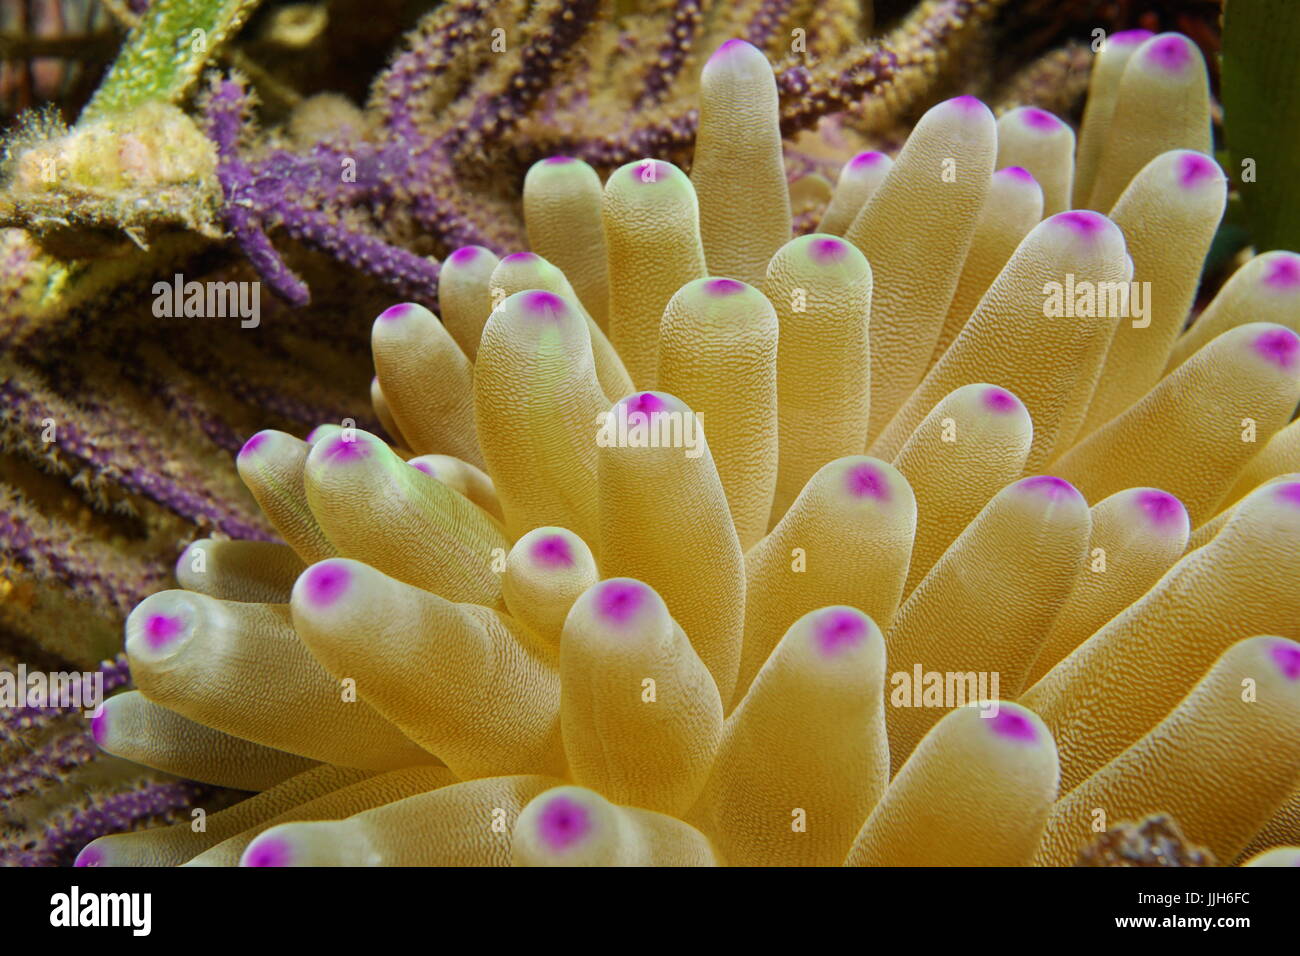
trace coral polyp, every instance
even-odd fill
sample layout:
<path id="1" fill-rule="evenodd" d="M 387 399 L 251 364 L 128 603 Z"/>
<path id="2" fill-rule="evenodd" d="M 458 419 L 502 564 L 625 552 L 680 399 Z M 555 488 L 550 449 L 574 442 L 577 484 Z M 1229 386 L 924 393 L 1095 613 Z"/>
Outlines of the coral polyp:
<path id="1" fill-rule="evenodd" d="M 1030 866 L 1153 855 L 1140 841 L 1173 841 L 1168 858 L 1276 865 L 1295 860 L 1300 756 L 1300 459 L 1292 419 L 1300 394 L 1296 256 L 1276 250 L 1248 260 L 1186 329 L 1229 184 L 1209 150 L 1211 101 L 1201 52 L 1182 34 L 1118 34 L 1098 57 L 1080 133 L 1037 105 L 995 113 L 972 95 L 945 99 L 925 111 L 894 155 L 847 146 L 817 231 L 796 236 L 783 140 L 802 120 L 786 95 L 803 81 L 809 110 L 837 87 L 768 61 L 761 30 L 706 52 L 659 51 L 641 100 L 654 103 L 687 64 L 700 71 L 693 162 L 646 129 L 619 148 L 571 134 L 562 154 L 535 159 L 522 182 L 527 251 L 463 242 L 441 264 L 437 294 L 384 308 L 372 326 L 374 430 L 329 423 L 306 437 L 262 430 L 238 452 L 237 470 L 281 541 L 202 540 L 180 558 L 176 588 L 148 596 L 128 617 L 125 649 L 137 690 L 111 697 L 93 730 L 100 748 L 157 771 L 259 794 L 213 815 L 203 835 L 184 824 L 101 837 L 82 850 L 79 865 L 291 865 Z M 478 99 L 443 141 L 452 154 L 480 148 L 490 130 L 519 120 L 503 100 Z M 542 75 L 527 47 L 498 71 Z M 681 5 L 680 37 L 695 30 L 694 5 Z M 922 4 L 921 17 L 962 4 Z"/>

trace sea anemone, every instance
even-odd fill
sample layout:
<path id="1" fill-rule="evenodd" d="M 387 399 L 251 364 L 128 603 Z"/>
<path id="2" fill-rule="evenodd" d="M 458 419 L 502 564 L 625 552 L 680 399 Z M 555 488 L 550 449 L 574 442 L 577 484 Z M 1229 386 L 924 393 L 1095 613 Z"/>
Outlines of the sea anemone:
<path id="1" fill-rule="evenodd" d="M 1199 51 L 1182 35 L 1125 34 L 1100 52 L 1076 153 L 1064 124 L 1041 112 L 994 113 L 967 95 L 930 108 L 892 160 L 849 160 L 819 233 L 792 238 L 776 80 L 763 52 L 740 40 L 724 43 L 703 66 L 696 159 L 690 176 L 662 157 L 631 161 L 600 180 L 580 158 L 542 159 L 524 183 L 530 253 L 503 257 L 469 245 L 446 260 L 436 316 L 414 302 L 390 307 L 374 321 L 375 411 L 391 442 L 343 422 L 307 438 L 262 431 L 239 452 L 238 471 L 285 542 L 199 541 L 180 557 L 177 589 L 147 597 L 125 625 L 135 690 L 109 699 L 93 730 L 106 751 L 184 778 L 263 791 L 206 821 L 102 838 L 85 847 L 78 864 L 1070 865 L 1106 827 L 1166 814 L 1219 861 L 1295 859 L 1300 723 L 1300 464 L 1291 416 L 1300 397 L 1299 258 L 1276 252 L 1245 264 L 1188 332 L 1183 328 L 1228 184 L 1210 156 L 1208 83 Z M 998 685 L 953 699 L 953 687 L 987 677 Z"/>

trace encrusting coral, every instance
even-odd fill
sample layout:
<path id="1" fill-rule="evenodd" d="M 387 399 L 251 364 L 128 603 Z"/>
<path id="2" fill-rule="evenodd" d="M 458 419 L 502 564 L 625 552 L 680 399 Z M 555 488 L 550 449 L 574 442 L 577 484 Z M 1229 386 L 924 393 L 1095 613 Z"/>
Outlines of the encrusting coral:
<path id="1" fill-rule="evenodd" d="M 1294 859 L 1300 725 L 1300 463 L 1285 427 L 1300 397 L 1300 312 L 1270 305 L 1290 252 L 1246 265 L 1207 310 L 1213 332 L 1179 331 L 1227 182 L 1208 155 L 1209 96 L 1199 52 L 1184 36 L 1126 36 L 1100 53 L 1077 157 L 1053 118 L 993 113 L 964 95 L 930 108 L 892 162 L 848 163 L 824 233 L 795 238 L 779 173 L 783 108 L 761 49 L 730 40 L 703 65 L 698 162 L 689 177 L 664 157 L 633 159 L 599 182 L 579 157 L 541 159 L 525 180 L 529 238 L 567 263 L 467 247 L 449 256 L 437 302 L 444 322 L 414 303 L 387 308 L 373 324 L 376 411 L 392 441 L 351 426 L 255 434 L 238 454 L 239 472 L 284 542 L 197 542 L 180 558 L 177 589 L 144 599 L 126 622 L 126 652 L 138 690 L 109 699 L 93 733 L 108 752 L 184 778 L 263 792 L 211 817 L 205 834 L 183 825 L 104 837 L 84 849 L 78 864 L 1071 865 L 1104 829 L 1165 813 L 1219 861 Z M 1114 409 L 1100 384 L 1117 367 L 1141 386 Z M 1150 309 L 1108 309 L 1108 294 L 1144 287 Z M 465 149 L 488 121 L 481 116 L 456 128 Z M 737 202 L 752 178 L 765 200 Z M 564 235 L 592 237 L 590 248 L 565 248 Z"/>

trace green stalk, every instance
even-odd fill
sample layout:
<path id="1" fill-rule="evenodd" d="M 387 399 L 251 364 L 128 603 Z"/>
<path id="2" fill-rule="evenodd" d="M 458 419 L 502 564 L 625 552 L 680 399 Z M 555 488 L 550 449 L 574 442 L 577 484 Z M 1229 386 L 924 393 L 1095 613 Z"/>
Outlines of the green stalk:
<path id="1" fill-rule="evenodd" d="M 81 122 L 127 111 L 151 100 L 161 100 L 179 105 L 193 87 L 207 62 L 227 40 L 235 34 L 256 6 L 259 0 L 154 0 L 130 33 L 118 57 L 81 116 Z"/>

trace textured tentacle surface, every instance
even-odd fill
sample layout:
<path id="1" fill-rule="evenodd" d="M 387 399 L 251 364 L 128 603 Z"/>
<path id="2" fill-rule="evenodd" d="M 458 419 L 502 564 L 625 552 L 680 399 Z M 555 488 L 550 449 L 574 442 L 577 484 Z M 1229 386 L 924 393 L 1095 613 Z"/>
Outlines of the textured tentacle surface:
<path id="1" fill-rule="evenodd" d="M 293 620 L 307 648 L 339 680 L 351 678 L 360 697 L 427 752 L 443 760 L 461 779 L 529 772 L 560 773 L 564 765 L 558 736 L 559 686 L 554 649 L 490 608 L 451 602 L 388 577 L 359 562 L 337 559 L 312 566 L 297 582 L 292 599 Z M 356 642 L 358 632 L 369 636 L 365 644 Z"/>
<path id="2" fill-rule="evenodd" d="M 935 106 L 922 117 L 886 177 L 844 235 L 864 253 L 873 271 L 871 412 L 867 440 L 880 433 L 924 373 L 959 279 L 960 264 L 969 249 L 994 168 L 996 149 L 996 122 L 986 106 L 971 97 L 960 97 Z"/>
<path id="3" fill-rule="evenodd" d="M 366 562 L 416 586 L 429 588 L 451 599 L 495 605 L 500 597 L 500 577 L 490 566 L 494 550 L 508 547 L 500 523 L 459 493 L 409 465 L 368 432 L 342 432 L 320 438 L 312 447 L 304 469 L 307 497 L 313 514 L 341 556 Z"/>
<path id="4" fill-rule="evenodd" d="M 575 601 L 600 579 L 595 559 L 585 541 L 566 529 L 555 527 L 535 528 L 521 537 L 510 550 L 502 577 L 503 598 L 511 615 L 548 644 L 558 644 L 565 621 Z"/>
<path id="5" fill-rule="evenodd" d="M 266 830 L 289 822 L 343 819 L 407 797 L 453 784 L 457 780 L 446 767 L 414 767 L 369 776 L 364 779 L 341 786 L 335 783 L 306 799 L 299 793 L 290 806 L 273 815 L 262 816 L 271 805 L 259 808 L 258 818 L 239 832 L 210 847 L 188 861 L 185 866 L 271 865 L 274 861 L 266 858 L 245 860 L 246 849 Z"/>
<path id="6" fill-rule="evenodd" d="M 408 458 L 408 464 L 459 493 L 503 524 L 504 516 L 494 484 L 489 476 L 479 468 L 454 456 L 440 455 L 421 455 Z"/>
<path id="7" fill-rule="evenodd" d="M 699 421 L 707 424 L 709 448 L 725 492 L 731 516 L 743 551 L 766 533 L 777 479 L 778 446 L 777 393 L 778 317 L 768 299 L 754 287 L 730 278 L 708 278 L 685 284 L 666 305 L 659 331 L 657 387 L 685 401 Z"/>
<path id="8" fill-rule="evenodd" d="M 648 586 L 628 578 L 615 578 L 594 585 L 577 600 L 565 622 L 560 655 L 562 729 L 566 756 L 573 780 L 618 802 L 680 816 L 693 804 L 714 761 L 722 731 L 723 705 L 711 675 L 660 597 Z"/>
<path id="9" fill-rule="evenodd" d="M 1094 314 L 1076 314 L 1066 304 L 1065 282 L 1118 283 L 1130 280 L 1130 266 L 1122 233 L 1111 221 L 1093 212 L 1074 211 L 1047 218 L 1027 235 L 984 296 L 968 322 L 871 446 L 873 454 L 893 456 L 932 407 L 953 389 L 974 381 L 991 381 L 1011 391 L 1026 405 L 1034 425 L 1033 443 L 1026 465 L 1027 471 L 1041 467 L 1056 452 L 1069 446 L 1082 423 L 1083 407 L 1090 398 L 1113 333 L 1115 320 Z M 873 356 L 879 340 L 873 324 Z"/>
<path id="10" fill-rule="evenodd" d="M 348 701 L 341 687 L 317 661 L 296 635 L 286 606 L 228 602 L 185 591 L 163 591 L 148 598 L 133 611 L 126 625 L 126 650 L 136 684 L 147 699 L 189 719 L 255 743 L 318 760 L 374 770 L 386 770 L 427 761 L 431 759 L 365 703 Z M 253 685 L 262 691 L 254 697 L 244 691 Z"/>
<path id="11" fill-rule="evenodd" d="M 1180 332 L 1199 285 L 1202 265 L 1225 208 L 1228 183 L 1216 163 L 1206 155 L 1188 150 L 1176 150 L 1159 155 L 1139 171 L 1114 206 L 1110 216 L 1123 233 L 1134 265 L 1133 285 L 1113 336 L 1081 433 L 1086 434 L 1127 409 L 1159 380 L 1176 336 Z M 1180 241 L 1172 244 L 1167 237 L 1178 234 Z"/>
<path id="12" fill-rule="evenodd" d="M 1000 700 L 995 710 L 967 706 L 952 711 L 932 728 L 893 780 L 855 838 L 845 862 L 848 866 L 1022 866 L 1030 864 L 1057 793 L 1058 774 L 1057 753 L 1051 734 L 1035 714 L 1015 704 Z"/>
<path id="13" fill-rule="evenodd" d="M 1108 211 L 1140 169 L 1159 154 L 1172 149 L 1188 149 L 1207 154 L 1211 148 L 1209 85 L 1204 60 L 1198 48 L 1185 36 L 1166 32 L 1145 40 L 1127 59 L 1116 91 L 1114 109 L 1107 126 L 1100 164 L 1089 196 L 1088 207 Z"/>
<path id="14" fill-rule="evenodd" d="M 745 556 L 746 602 L 743 646 L 735 699 L 739 700 L 788 629 L 805 614 L 832 603 L 852 606 L 868 614 L 878 625 L 888 629 L 901 598 L 917 517 L 916 501 L 906 478 L 887 463 L 863 456 L 851 456 L 828 463 L 813 476 L 778 525 Z"/>
<path id="15" fill-rule="evenodd" d="M 567 786 L 551 789 L 532 800 L 521 813 L 512 838 L 512 857 L 516 866 L 713 866 L 718 862 L 714 848 L 703 834 L 678 819 L 645 809 L 615 805 L 596 793 L 580 787 Z"/>
<path id="16" fill-rule="evenodd" d="M 883 698 L 885 654 L 881 631 L 868 616 L 853 608 L 833 605 L 804 614 L 787 631 L 728 721 L 716 762 L 700 802 L 691 815 L 730 865 L 839 865 L 859 827 L 884 791 L 889 767 Z"/>
<path id="17" fill-rule="evenodd" d="M 1297 784 L 1264 825 L 1255 834 L 1249 846 L 1243 852 L 1243 857 L 1263 854 L 1268 847 L 1300 846 L 1300 784 Z"/>
<path id="18" fill-rule="evenodd" d="M 507 866 L 511 860 L 510 832 L 519 814 L 531 799 L 560 783 L 556 778 L 533 775 L 484 778 L 460 783 L 450 781 L 437 789 L 394 800 L 342 819 L 281 823 L 260 833 L 243 852 L 240 862 L 242 866 Z"/>
<path id="19" fill-rule="evenodd" d="M 997 127 L 998 139 L 997 166 L 1001 169 L 1005 167 L 1020 167 L 1026 169 L 1042 187 L 1043 213 L 1050 216 L 1070 209 L 1074 173 L 1075 135 L 1069 125 L 1051 113 L 1034 107 L 1019 107 L 999 116 Z"/>
<path id="20" fill-rule="evenodd" d="M 335 555 L 337 550 L 313 515 L 307 497 L 304 469 L 310 448 L 307 443 L 282 432 L 267 430 L 253 435 L 241 449 L 236 459 L 239 474 L 270 521 L 304 562 L 311 562 Z"/>
<path id="21" fill-rule="evenodd" d="M 1080 573 L 1090 532 L 1090 515 L 1084 498 L 1069 483 L 1051 476 L 1037 476 L 1018 481 L 999 492 L 951 545 L 900 609 L 887 638 L 891 674 L 911 674 L 917 669 L 945 674 L 998 675 L 999 689 L 986 692 L 1012 698 L 1019 694 L 1051 621 L 1064 602 Z M 952 701 L 916 706 L 899 687 L 892 692 L 900 703 L 890 715 L 891 760 L 896 771 Z"/>
<path id="22" fill-rule="evenodd" d="M 602 330 L 608 327 L 609 297 L 608 255 L 601 214 L 603 188 L 599 176 L 587 163 L 570 157 L 556 156 L 539 161 L 530 168 L 523 185 L 523 205 L 530 247 L 538 254 L 558 266 L 571 281 L 579 299 Z"/>
<path id="23" fill-rule="evenodd" d="M 1033 424 L 1022 402 L 1005 389 L 981 383 L 963 386 L 942 399 L 918 426 L 893 462 L 909 483 L 917 500 L 917 522 L 904 596 L 909 595 L 947 549 L 992 497 L 1023 473 L 1032 442 Z"/>
<path id="24" fill-rule="evenodd" d="M 1225 333 L 1154 387 L 1147 395 L 1061 457 L 1054 466 L 1060 475 L 1078 483 L 1084 493 L 1094 498 L 1105 497 L 1137 482 L 1168 489 L 1185 503 L 1194 525 L 1209 518 L 1255 450 L 1286 424 L 1300 399 L 1300 337 L 1284 327 L 1253 322 Z M 1153 435 L 1161 436 L 1158 449 L 1150 440 Z"/>
<path id="25" fill-rule="evenodd" d="M 104 703 L 102 713 L 92 720 L 92 733 L 97 744 L 106 752 L 164 772 L 221 786 L 254 791 L 266 790 L 317 765 L 312 759 L 273 749 L 220 732 L 153 703 L 136 690 L 114 696 Z"/>
<path id="26" fill-rule="evenodd" d="M 693 441 L 646 444 L 611 443 L 599 448 L 600 564 L 604 576 L 632 577 L 651 586 L 664 599 L 673 618 L 681 625 L 716 681 L 722 700 L 731 700 L 740 660 L 745 598 L 745 580 L 742 552 L 719 475 L 702 430 L 691 409 L 673 395 L 645 391 L 615 405 L 613 420 L 639 415 L 643 425 L 656 431 L 694 428 Z"/>
<path id="27" fill-rule="evenodd" d="M 709 272 L 754 284 L 760 283 L 772 254 L 789 239 L 791 228 L 790 200 L 783 168 L 777 85 L 770 66 L 762 52 L 743 40 L 729 40 L 716 50 L 704 66 L 700 81 L 700 113 L 691 179 L 699 198 L 701 235 Z"/>
<path id="28" fill-rule="evenodd" d="M 443 324 L 467 358 L 472 362 L 476 361 L 480 339 L 493 303 L 490 285 L 491 277 L 500 260 L 492 251 L 481 246 L 471 245 L 458 248 L 447 257 L 440 273 L 438 293 L 439 311 Z"/>
<path id="29" fill-rule="evenodd" d="M 506 256 L 494 270 L 489 281 L 489 290 L 494 305 L 502 303 L 504 299 L 517 293 L 532 290 L 541 290 L 563 297 L 567 303 L 578 308 L 586 322 L 591 344 L 591 350 L 597 379 L 606 398 L 613 402 L 633 389 L 632 383 L 620 357 L 609 341 L 605 333 L 579 298 L 577 293 L 563 272 L 536 253 L 522 252 Z"/>
<path id="30" fill-rule="evenodd" d="M 861 210 L 883 182 L 893 165 L 893 160 L 888 154 L 877 151 L 867 151 L 857 154 L 845 163 L 841 170 L 830 202 L 818 226 L 818 231 L 829 235 L 843 236 Z"/>
<path id="31" fill-rule="evenodd" d="M 980 210 L 973 238 L 934 350 L 931 365 L 944 353 L 970 318 L 981 299 L 1027 234 L 1043 217 L 1044 196 L 1042 187 L 1029 171 L 1019 166 L 1008 166 L 993 173 L 988 193 Z"/>
<path id="32" fill-rule="evenodd" d="M 77 859 L 77 866 L 176 866 L 201 856 L 206 852 L 300 805 L 307 804 L 323 795 L 346 788 L 373 776 L 371 771 L 323 764 L 289 778 L 281 783 L 233 806 L 207 816 L 204 829 L 197 831 L 189 820 L 170 826 L 103 837 L 88 844 Z M 239 860 L 237 851 L 227 865 L 233 865 Z"/>
<path id="33" fill-rule="evenodd" d="M 871 319 L 872 271 L 865 257 L 849 242 L 824 234 L 814 234 L 791 240 L 772 257 L 762 289 L 775 309 L 779 322 L 778 354 L 776 358 L 778 467 L 770 524 L 777 523 L 814 473 L 829 460 L 860 453 L 869 420 L 870 372 L 869 328 Z"/>
<path id="34" fill-rule="evenodd" d="M 1170 711 L 1225 649 L 1245 637 L 1269 632 L 1294 640 L 1300 637 L 1298 595 L 1294 582 L 1300 560 L 1300 482 L 1291 480 L 1264 486 L 1242 501 L 1218 535 L 1207 544 L 1183 557 L 1150 591 L 1088 639 L 1022 695 L 1021 702 L 1037 711 L 1052 730 L 1062 751 L 1062 790 L 1068 792 L 1155 726 Z"/>
<path id="35" fill-rule="evenodd" d="M 1285 251 L 1272 251 L 1253 257 L 1232 275 L 1193 324 L 1174 344 L 1168 371 L 1180 365 L 1215 338 L 1237 326 L 1253 322 L 1269 322 L 1283 325 L 1300 334 L 1300 255 Z"/>
<path id="36" fill-rule="evenodd" d="M 293 584 L 305 565 L 291 547 L 271 542 L 210 539 L 205 538 L 194 542 L 185 549 L 177 561 L 175 572 L 178 583 L 182 588 L 224 600 L 258 603 L 286 603 Z"/>
<path id="37" fill-rule="evenodd" d="M 1088 558 L 1050 628 L 1024 684 L 1030 686 L 1111 619 L 1145 594 L 1184 553 L 1189 533 L 1189 520 L 1185 507 L 1173 496 L 1156 488 L 1136 488 L 1123 490 L 1092 505 Z"/>
<path id="38" fill-rule="evenodd" d="M 458 456 L 480 467 L 483 463 L 475 429 L 471 362 L 446 329 L 431 312 L 415 303 L 402 303 L 388 308 L 375 320 L 372 330 L 372 348 L 377 376 L 386 402 L 401 435 L 409 444 L 410 450 L 418 454 L 438 453 Z"/>
<path id="39" fill-rule="evenodd" d="M 704 250 L 701 243 L 699 206 L 693 184 L 679 168 L 661 161 L 649 159 L 624 165 L 612 173 L 606 183 L 602 213 L 609 253 L 610 295 L 609 339 L 622 357 L 636 388 L 654 388 L 657 365 L 659 325 L 666 305 L 681 286 L 706 274 Z"/>
<path id="40" fill-rule="evenodd" d="M 1219 504 L 1221 512 L 1261 485 L 1284 475 L 1300 472 L 1300 419 L 1276 432 L 1247 462 L 1239 473 L 1235 483 Z"/>
<path id="41" fill-rule="evenodd" d="M 1078 142 L 1073 189 L 1073 207 L 1086 208 L 1101 163 L 1106 142 L 1114 117 L 1121 79 L 1131 57 L 1152 34 L 1146 30 L 1130 30 L 1116 33 L 1106 38 L 1101 50 L 1096 54 L 1089 78 L 1089 89 Z"/>
<path id="42" fill-rule="evenodd" d="M 1288 794 L 1300 766 L 1300 643 L 1275 637 L 1256 637 L 1234 644 L 1163 721 L 1070 792 L 1053 809 L 1036 863 L 1069 866 L 1081 846 L 1090 840 L 1098 807 L 1112 820 L 1136 820 L 1160 811 L 1172 813 L 1187 836 L 1222 860 L 1232 861 Z"/>
<path id="43" fill-rule="evenodd" d="M 485 327 L 474 378 L 476 417 L 484 454 L 512 534 L 517 536 L 544 524 L 569 528 L 588 542 L 596 542 L 596 446 L 593 439 L 600 414 L 609 408 L 597 379 L 586 321 L 572 302 L 543 289 L 513 294 L 494 311 Z"/>

